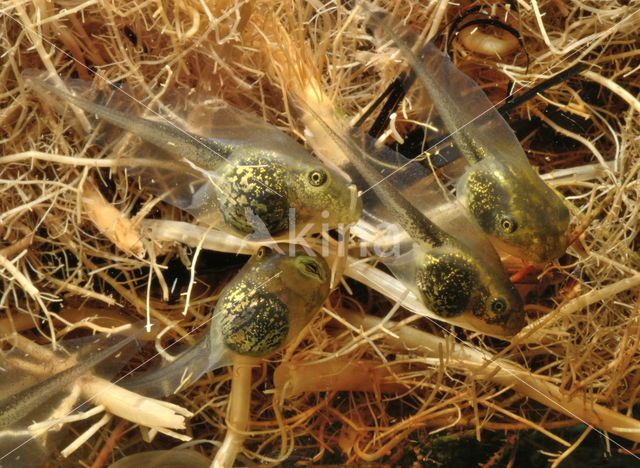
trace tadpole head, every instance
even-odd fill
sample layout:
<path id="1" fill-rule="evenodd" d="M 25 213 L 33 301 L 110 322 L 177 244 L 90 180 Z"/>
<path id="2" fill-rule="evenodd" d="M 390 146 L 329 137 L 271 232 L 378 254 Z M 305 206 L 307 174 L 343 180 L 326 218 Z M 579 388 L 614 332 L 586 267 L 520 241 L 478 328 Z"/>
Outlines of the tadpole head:
<path id="1" fill-rule="evenodd" d="M 332 228 L 353 223 L 359 219 L 362 211 L 362 201 L 357 195 L 356 188 L 339 174 L 320 164 L 314 165 L 305 165 L 299 169 L 293 179 L 292 194 L 294 200 L 292 204 L 297 208 L 296 219 L 298 223 L 303 222 L 326 226 Z"/>
<path id="2" fill-rule="evenodd" d="M 322 305 L 329 293 L 330 274 L 328 265 L 324 259 L 299 247 L 290 249 L 289 245 L 280 244 L 274 248 L 261 247 L 222 292 L 215 311 L 215 330 L 220 336 L 224 345 L 231 351 L 239 355 L 253 357 L 264 357 L 283 346 L 306 326 Z"/>
<path id="3" fill-rule="evenodd" d="M 498 325 L 508 333 L 512 334 L 520 330 L 525 324 L 524 304 L 520 295 L 512 283 L 496 282 L 485 283 L 483 292 L 473 308 L 473 313 L 485 323 Z"/>
<path id="4" fill-rule="evenodd" d="M 570 214 L 562 198 L 542 181 L 535 173 L 519 175 L 512 174 L 509 170 L 492 170 L 488 168 L 479 168 L 470 171 L 462 180 L 458 188 L 464 204 L 485 233 L 492 237 L 501 248 L 514 255 L 536 263 L 546 262 L 560 257 L 568 246 Z"/>
<path id="5" fill-rule="evenodd" d="M 502 269 L 492 268 L 480 263 L 478 259 L 468 254 L 463 245 L 434 249 L 424 255 L 417 268 L 416 283 L 425 305 L 438 315 L 449 318 L 459 316 L 466 312 L 470 312 L 485 324 L 498 326 L 510 335 L 524 326 L 523 302 L 518 292 Z"/>

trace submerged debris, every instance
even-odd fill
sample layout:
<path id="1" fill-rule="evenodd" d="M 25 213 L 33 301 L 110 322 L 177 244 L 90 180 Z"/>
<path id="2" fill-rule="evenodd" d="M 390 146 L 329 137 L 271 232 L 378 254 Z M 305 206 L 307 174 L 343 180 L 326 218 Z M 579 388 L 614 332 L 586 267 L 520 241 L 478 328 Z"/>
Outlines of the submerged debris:
<path id="1" fill-rule="evenodd" d="M 640 152 L 640 103 L 637 99 L 639 2 L 533 0 L 495 9 L 480 2 L 441 2 L 378 3 L 421 36 L 448 48 L 454 64 L 477 82 L 495 105 L 512 91 L 521 92 L 582 61 L 590 67 L 512 110 L 508 116 L 531 162 L 570 205 L 573 231 L 570 247 L 561 259 L 533 269 L 509 255 L 502 259 L 526 302 L 527 327 L 507 341 L 413 314 L 425 308 L 382 270 L 357 259 L 368 241 L 362 232 L 344 236 L 344 244 L 327 234 L 333 275 L 364 280 L 343 279 L 312 323 L 283 351 L 251 370 L 250 425 L 241 460 L 278 463 L 287 460 L 320 463 L 389 462 L 445 460 L 446 444 L 469 438 L 488 442 L 483 463 L 516 456 L 514 439 L 535 430 L 546 459 L 558 465 L 599 432 L 609 452 L 637 453 L 640 352 L 638 227 Z M 221 291 L 239 267 L 218 263 L 230 257 L 203 255 L 203 249 L 251 254 L 258 244 L 191 224 L 193 217 L 153 196 L 115 157 L 129 157 L 128 136 L 114 138 L 91 116 L 69 108 L 64 116 L 31 93 L 20 74 L 30 68 L 88 81 L 100 88 L 108 81 L 119 84 L 141 103 L 166 115 L 188 115 L 196 96 L 211 96 L 266 120 L 321 153 L 289 98 L 304 96 L 310 106 L 327 105 L 329 115 L 356 118 L 395 79 L 403 63 L 393 50 L 375 43 L 352 4 L 291 1 L 276 7 L 272 2 L 206 2 L 179 0 L 170 5 L 116 1 L 68 5 L 64 2 L 6 4 L 0 15 L 0 43 L 4 52 L 0 77 L 0 329 L 4 352 L 13 346 L 10 337 L 16 332 L 45 347 L 71 334 L 108 333 L 114 326 L 152 319 L 157 322 L 149 342 L 121 374 L 146 367 L 145 360 L 176 344 L 194 344 L 191 332 L 206 323 Z M 71 445 L 75 452 L 55 463 L 80 462 L 100 466 L 135 453 L 175 447 L 175 438 L 155 436 L 154 429 L 134 430 L 127 410 L 110 410 L 119 417 L 70 422 L 52 449 L 56 453 Z M 227 430 L 226 419 L 232 369 L 219 369 L 178 393 L 166 409 L 175 430 L 192 413 L 179 437 L 192 439 L 193 449 L 212 459 Z M 426 149 L 447 133 L 431 116 L 431 103 L 416 84 L 401 103 L 381 140 L 417 138 L 410 147 Z M 478 41 L 497 27 L 497 21 L 517 30 L 519 37 L 501 29 L 489 55 Z M 304 371 L 319 377 L 323 369 L 336 377 L 305 388 Z M 171 302 L 184 269 L 191 278 L 178 302 Z M 342 264 L 334 254 L 341 248 L 353 257 Z M 336 145 L 324 140 L 325 151 L 336 151 Z M 470 26 L 473 17 L 493 19 Z"/>

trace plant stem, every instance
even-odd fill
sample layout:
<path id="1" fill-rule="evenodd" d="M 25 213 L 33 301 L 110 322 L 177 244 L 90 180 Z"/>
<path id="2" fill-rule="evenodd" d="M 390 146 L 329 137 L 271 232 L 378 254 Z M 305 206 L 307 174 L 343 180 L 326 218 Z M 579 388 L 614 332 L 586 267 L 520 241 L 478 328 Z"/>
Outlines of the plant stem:
<path id="1" fill-rule="evenodd" d="M 242 448 L 245 439 L 247 435 L 247 430 L 249 423 L 252 369 L 255 365 L 255 360 L 245 358 L 235 357 L 233 368 L 231 390 L 229 397 L 229 403 L 226 420 L 227 430 L 223 443 L 216 455 L 211 466 L 213 468 L 228 468 L 232 467 L 236 457 Z"/>

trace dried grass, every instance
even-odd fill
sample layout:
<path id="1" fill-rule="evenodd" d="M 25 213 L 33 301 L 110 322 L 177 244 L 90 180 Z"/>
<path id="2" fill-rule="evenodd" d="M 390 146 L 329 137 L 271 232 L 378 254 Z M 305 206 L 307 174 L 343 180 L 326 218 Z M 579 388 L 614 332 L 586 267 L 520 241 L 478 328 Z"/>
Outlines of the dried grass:
<path id="1" fill-rule="evenodd" d="M 159 241 L 142 228 L 144 216 L 188 221 L 188 216 L 156 200 L 138 186 L 102 147 L 74 126 L 91 127 L 83 114 L 61 116 L 26 90 L 19 73 L 31 67 L 90 79 L 94 69 L 106 80 L 126 82 L 139 100 L 150 106 L 184 89 L 210 95 L 252 112 L 302 138 L 303 129 L 285 98 L 316 82 L 342 115 L 357 116 L 395 77 L 400 66 L 369 43 L 357 19 L 346 6 L 316 2 L 254 2 L 178 0 L 170 2 L 85 1 L 0 2 L 0 40 L 3 52 L 0 73 L 0 333 L 4 336 L 16 331 L 37 342 L 55 342 L 76 327 L 97 329 L 150 317 L 172 328 L 164 340 L 187 338 L 189 331 L 205 322 L 229 273 L 217 274 L 210 288 L 198 283 L 192 292 L 187 317 L 182 316 L 184 303 L 166 304 L 169 287 L 159 279 L 171 259 L 183 259 L 188 268 L 191 248 L 176 242 Z M 543 173 L 595 163 L 601 170 L 585 177 L 563 178 L 558 187 L 572 204 L 577 238 L 562 261 L 521 279 L 522 291 L 529 291 L 527 310 L 530 325 L 505 348 L 504 342 L 470 332 L 456 333 L 479 353 L 511 363 L 524 376 L 553 386 L 566 401 L 579 394 L 585 410 L 597 405 L 630 417 L 637 407 L 640 387 L 640 352 L 638 231 L 640 148 L 640 104 L 637 97 L 639 4 L 635 1 L 530 0 L 517 2 L 518 12 L 507 15 L 509 24 L 522 33 L 529 64 L 519 46 L 500 58 L 472 54 L 473 33 L 452 42 L 454 61 L 481 84 L 495 103 L 504 98 L 509 80 L 518 88 L 527 88 L 583 59 L 591 69 L 557 86 L 513 112 L 512 121 L 540 118 L 522 143 Z M 471 430 L 478 439 L 493 431 L 538 430 L 560 445 L 547 456 L 558 464 L 582 442 L 588 432 L 566 441 L 552 431 L 577 424 L 576 420 L 521 391 L 515 381 L 501 380 L 474 362 L 455 359 L 452 330 L 400 312 L 407 319 L 366 334 L 348 322 L 355 312 L 383 318 L 393 306 L 377 292 L 360 290 L 352 296 L 344 286 L 334 292 L 326 310 L 292 346 L 253 372 L 249 434 L 244 454 L 251 460 L 276 463 L 286 459 L 399 462 L 414 447 L 408 438 L 430 440 L 442 432 Z M 187 433 L 196 439 L 222 441 L 231 373 L 223 370 L 204 377 L 173 400 L 195 414 Z M 370 391 L 338 392 L 339 388 L 293 394 L 274 388 L 273 369 L 303 370 L 340 352 L 345 363 L 361 361 L 374 371 L 344 387 Z M 461 6 L 442 1 L 387 3 L 386 8 L 430 38 L 471 6 L 483 6 L 504 20 L 506 9 L 483 2 L 462 2 Z M 149 448 L 138 431 L 119 429 L 121 440 L 108 439 L 115 419 L 86 441 L 75 456 L 90 465 L 106 443 L 115 458 Z M 433 349 L 399 347 L 397 338 L 410 324 L 440 338 L 441 345 Z M 414 92 L 398 114 L 395 127 L 403 134 L 424 116 L 422 96 Z M 122 245 L 108 220 L 97 219 L 86 198 L 92 197 L 114 214 L 112 221 L 127 224 L 127 240 Z M 608 421 L 589 420 L 599 431 L 612 427 Z M 637 447 L 618 438 L 615 442 L 637 454 Z M 172 439 L 160 439 L 154 446 L 173 447 Z M 640 431 L 625 436 L 638 442 Z"/>

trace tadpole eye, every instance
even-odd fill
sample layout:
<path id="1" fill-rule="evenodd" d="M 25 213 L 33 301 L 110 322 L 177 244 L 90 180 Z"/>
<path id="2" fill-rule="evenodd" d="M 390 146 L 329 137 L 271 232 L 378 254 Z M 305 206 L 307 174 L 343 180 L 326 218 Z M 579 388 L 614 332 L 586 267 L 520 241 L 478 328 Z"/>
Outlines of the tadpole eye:
<path id="1" fill-rule="evenodd" d="M 496 313 L 499 314 L 504 312 L 507 308 L 507 304 L 505 300 L 501 298 L 495 298 L 491 303 L 491 310 Z"/>
<path id="2" fill-rule="evenodd" d="M 309 172 L 308 177 L 309 183 L 313 186 L 317 187 L 321 186 L 327 182 L 328 176 L 326 171 L 322 169 L 315 169 Z"/>
<path id="3" fill-rule="evenodd" d="M 263 246 L 261 247 L 260 247 L 256 253 L 256 258 L 258 259 L 262 259 L 267 253 L 269 249 L 267 247 Z"/>
<path id="4" fill-rule="evenodd" d="M 517 228 L 518 227 L 516 221 L 510 216 L 506 215 L 500 218 L 500 227 L 504 233 L 513 233 Z"/>
<path id="5" fill-rule="evenodd" d="M 305 267 L 306 271 L 316 276 L 319 276 L 320 274 L 318 265 L 314 263 L 305 263 Z"/>
<path id="6" fill-rule="evenodd" d="M 307 276 L 309 276 L 321 281 L 324 281 L 324 270 L 316 260 L 312 258 L 300 258 L 299 263 L 301 266 L 301 272 Z"/>

